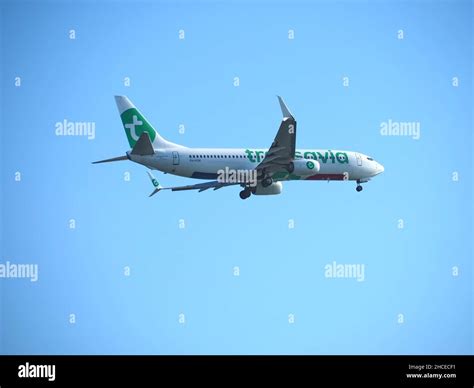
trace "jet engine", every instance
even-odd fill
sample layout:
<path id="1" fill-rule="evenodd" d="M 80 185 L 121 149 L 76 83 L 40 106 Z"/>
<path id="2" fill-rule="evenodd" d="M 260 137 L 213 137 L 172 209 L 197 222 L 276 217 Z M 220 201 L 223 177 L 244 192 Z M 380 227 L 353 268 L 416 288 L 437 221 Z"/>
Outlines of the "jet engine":
<path id="1" fill-rule="evenodd" d="M 311 159 L 298 159 L 293 162 L 294 167 L 293 174 L 301 176 L 307 176 L 312 175 L 320 171 L 320 164 L 317 160 Z"/>
<path id="2" fill-rule="evenodd" d="M 254 195 L 273 195 L 280 194 L 282 191 L 283 186 L 281 182 L 273 182 L 270 186 L 266 187 L 263 187 L 259 182 L 255 189 Z"/>

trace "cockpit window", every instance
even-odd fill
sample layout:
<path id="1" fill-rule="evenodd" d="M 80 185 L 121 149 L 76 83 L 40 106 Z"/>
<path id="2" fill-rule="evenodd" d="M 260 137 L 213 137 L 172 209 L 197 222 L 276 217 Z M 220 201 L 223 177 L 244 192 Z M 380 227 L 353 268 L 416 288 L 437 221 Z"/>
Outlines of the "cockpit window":
<path id="1" fill-rule="evenodd" d="M 368 157 L 367 158 L 369 161 L 373 161 L 374 159 L 370 157 Z"/>

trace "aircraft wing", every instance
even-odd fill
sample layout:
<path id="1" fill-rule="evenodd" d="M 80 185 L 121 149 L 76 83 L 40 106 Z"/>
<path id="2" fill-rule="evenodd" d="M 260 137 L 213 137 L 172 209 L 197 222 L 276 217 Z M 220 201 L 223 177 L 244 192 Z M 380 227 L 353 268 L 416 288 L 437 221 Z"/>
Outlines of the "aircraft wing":
<path id="1" fill-rule="evenodd" d="M 266 174 L 280 171 L 289 165 L 293 161 L 295 156 L 296 134 L 296 121 L 295 119 L 288 109 L 282 98 L 278 96 L 279 101 L 283 116 L 283 118 L 276 136 L 265 157 L 257 167 L 257 171 L 262 172 L 263 170 Z"/>
<path id="2" fill-rule="evenodd" d="M 180 191 L 191 190 L 197 190 L 200 192 L 210 189 L 217 190 L 223 187 L 234 185 L 240 185 L 240 183 L 228 183 L 216 181 L 205 182 L 192 185 L 177 186 L 171 187 L 162 187 L 148 170 L 148 174 L 155 188 L 155 190 L 149 195 L 150 197 L 162 190 Z"/>

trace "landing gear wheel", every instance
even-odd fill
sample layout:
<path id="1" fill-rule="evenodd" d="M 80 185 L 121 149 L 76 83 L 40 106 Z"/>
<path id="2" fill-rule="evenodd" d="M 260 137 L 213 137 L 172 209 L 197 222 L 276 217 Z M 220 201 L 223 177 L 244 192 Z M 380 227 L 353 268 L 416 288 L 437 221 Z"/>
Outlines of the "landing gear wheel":
<path id="1" fill-rule="evenodd" d="M 360 185 L 359 184 L 356 188 L 356 191 L 359 192 L 363 190 L 363 187 Z"/>
<path id="2" fill-rule="evenodd" d="M 243 189 L 245 190 L 240 191 L 239 195 L 242 200 L 246 199 L 250 197 L 251 193 L 248 189 Z"/>
<path id="3" fill-rule="evenodd" d="M 287 167 L 288 174 L 289 172 L 290 174 L 294 172 L 294 163 L 292 162 L 290 162 Z"/>
<path id="4" fill-rule="evenodd" d="M 273 181 L 274 180 L 270 177 L 266 177 L 268 178 L 263 179 L 261 184 L 262 184 L 263 187 L 267 187 L 271 185 L 272 185 Z"/>

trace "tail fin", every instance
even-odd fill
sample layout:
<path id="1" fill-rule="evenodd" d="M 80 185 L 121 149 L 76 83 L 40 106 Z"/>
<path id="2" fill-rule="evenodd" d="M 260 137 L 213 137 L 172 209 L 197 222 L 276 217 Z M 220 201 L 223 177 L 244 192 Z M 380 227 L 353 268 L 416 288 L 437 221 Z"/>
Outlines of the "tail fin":
<path id="1" fill-rule="evenodd" d="M 152 183 L 155 188 L 155 190 L 148 196 L 150 197 L 159 192 L 162 188 L 158 181 L 157 181 L 151 173 L 150 171 L 147 171 L 148 174 Z"/>
<path id="2" fill-rule="evenodd" d="M 158 133 L 148 121 L 126 96 L 115 96 L 116 102 L 127 137 L 130 147 L 134 148 L 142 133 L 148 133 L 149 136 L 152 143 L 155 148 L 168 148 L 176 146 L 176 145 L 167 141 L 158 134 Z"/>

